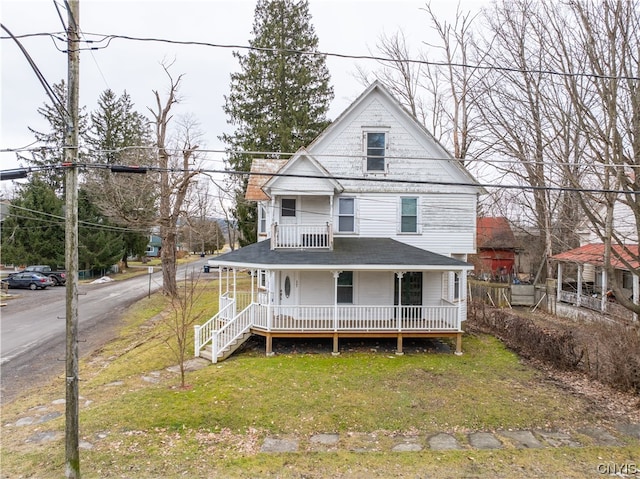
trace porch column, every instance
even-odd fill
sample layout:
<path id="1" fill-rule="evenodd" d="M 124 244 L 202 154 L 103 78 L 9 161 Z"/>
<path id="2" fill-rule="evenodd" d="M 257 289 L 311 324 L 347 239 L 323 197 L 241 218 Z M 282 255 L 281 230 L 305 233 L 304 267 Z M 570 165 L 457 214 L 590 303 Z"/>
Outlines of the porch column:
<path id="1" fill-rule="evenodd" d="M 397 327 L 398 331 L 401 331 L 402 311 L 402 279 L 404 275 L 404 272 L 395 272 L 398 280 L 398 298 L 397 315 L 396 313 L 397 321 Z"/>
<path id="2" fill-rule="evenodd" d="M 606 306 L 607 298 L 606 294 L 608 290 L 608 279 L 606 269 L 603 267 L 601 275 L 601 284 L 602 282 L 601 291 L 601 311 L 604 312 L 606 311 Z"/>
<path id="3" fill-rule="evenodd" d="M 223 269 L 220 265 L 218 268 L 218 273 L 219 291 L 219 302 L 222 295 L 222 275 Z"/>
<path id="4" fill-rule="evenodd" d="M 272 286 L 273 288 L 272 281 L 272 277 L 274 273 L 272 271 L 268 271 L 267 280 L 267 320 L 267 330 L 271 332 L 272 326 Z"/>
<path id="5" fill-rule="evenodd" d="M 457 329 L 461 330 L 462 323 L 466 316 L 467 304 L 467 298 L 466 294 L 467 284 L 467 276 L 465 271 L 461 270 L 459 273 L 459 280 L 458 303 L 458 320 Z"/>
<path id="6" fill-rule="evenodd" d="M 233 295 L 237 303 L 237 292 L 236 288 L 237 282 L 237 269 L 235 268 L 233 268 Z"/>
<path id="7" fill-rule="evenodd" d="M 583 266 L 582 264 L 578 264 L 577 275 L 577 305 L 579 308 L 581 304 L 582 288 L 582 278 Z"/>
<path id="8" fill-rule="evenodd" d="M 557 273 L 556 298 L 556 302 L 559 302 L 561 297 L 562 286 L 563 278 L 563 264 L 559 261 L 557 267 L 558 268 Z"/>
<path id="9" fill-rule="evenodd" d="M 251 294 L 251 302 L 252 304 L 255 302 L 254 295 L 254 279 L 256 276 L 256 270 L 253 270 L 253 268 L 250 272 L 250 276 Z"/>
<path id="10" fill-rule="evenodd" d="M 337 297 L 338 279 L 341 272 L 342 271 L 332 271 L 332 273 L 334 280 L 334 331 L 336 331 L 337 333 L 338 327 L 338 302 Z"/>
<path id="11" fill-rule="evenodd" d="M 634 274 L 632 275 L 633 281 L 633 300 L 634 304 L 638 304 L 639 303 L 640 295 L 640 278 L 638 275 Z M 634 312 L 633 315 L 633 321 L 636 322 L 638 321 L 638 314 Z"/>

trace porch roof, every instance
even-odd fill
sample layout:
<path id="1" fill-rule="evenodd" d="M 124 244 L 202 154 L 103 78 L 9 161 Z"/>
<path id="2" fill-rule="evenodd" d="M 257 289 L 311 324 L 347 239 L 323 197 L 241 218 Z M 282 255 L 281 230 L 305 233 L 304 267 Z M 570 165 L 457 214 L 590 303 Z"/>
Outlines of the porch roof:
<path id="1" fill-rule="evenodd" d="M 474 266 L 466 262 L 428 251 L 388 238 L 334 238 L 334 250 L 270 249 L 270 241 L 261 241 L 209 260 L 209 265 L 240 268 L 318 270 L 345 268 L 352 270 L 448 270 L 472 270 Z"/>
<path id="2" fill-rule="evenodd" d="M 593 243 L 584 245 L 580 247 L 554 255 L 550 259 L 561 262 L 570 262 L 582 264 L 590 264 L 600 266 L 604 265 L 604 255 L 605 245 L 601 243 Z M 618 244 L 612 245 L 612 253 L 610 261 L 615 269 L 626 270 L 630 269 L 625 264 L 625 262 L 630 265 L 633 269 L 637 269 L 640 265 L 638 258 L 638 245 L 636 244 L 623 246 Z"/>

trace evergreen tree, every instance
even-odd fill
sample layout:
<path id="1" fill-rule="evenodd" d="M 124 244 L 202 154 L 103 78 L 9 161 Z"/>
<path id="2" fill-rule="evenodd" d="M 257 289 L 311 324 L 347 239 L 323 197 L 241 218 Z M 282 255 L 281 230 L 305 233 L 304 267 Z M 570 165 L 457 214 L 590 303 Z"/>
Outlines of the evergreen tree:
<path id="1" fill-rule="evenodd" d="M 278 157 L 278 153 L 291 153 L 311 142 L 329 123 L 326 116 L 333 94 L 325 56 L 318 53 L 318 39 L 312 25 L 307 0 L 258 0 L 254 16 L 253 37 L 248 44 L 253 48 L 246 54 L 233 52 L 240 64 L 241 72 L 231 74 L 230 94 L 225 97 L 224 110 L 228 117 L 228 122 L 236 128 L 234 133 L 222 135 L 221 139 L 227 144 L 230 151 L 228 161 L 230 168 L 237 171 L 250 171 L 251 155 L 240 153 L 244 151 L 277 152 L 270 157 Z M 256 207 L 243 201 L 248 182 L 240 179 L 236 192 L 234 215 L 241 233 L 241 246 L 256 241 Z"/>
<path id="2" fill-rule="evenodd" d="M 103 273 L 120 260 L 126 247 L 122 231 L 118 228 L 113 228 L 109 221 L 100 211 L 96 204 L 92 202 L 86 189 L 80 189 L 78 200 L 79 235 L 78 256 L 78 262 L 80 269 L 91 270 L 97 270 Z"/>
<path id="3" fill-rule="evenodd" d="M 46 104 L 36 110 L 48 123 L 51 129 L 47 132 L 41 132 L 29 127 L 28 128 L 38 142 L 45 146 L 42 150 L 33 153 L 32 157 L 21 156 L 20 158 L 32 166 L 38 168 L 42 168 L 40 178 L 52 187 L 58 194 L 62 193 L 64 186 L 64 170 L 51 168 L 64 162 L 64 151 L 66 134 L 69 122 L 66 111 L 61 108 L 66 108 L 67 89 L 64 80 L 52 86 L 55 96 L 61 101 L 58 105 Z M 79 138 L 84 139 L 86 132 L 87 118 L 83 113 L 84 107 L 79 113 Z"/>
<path id="4" fill-rule="evenodd" d="M 85 185 L 91 199 L 111 222 L 120 226 L 132 228 L 125 236 L 126 247 L 122 251 L 121 260 L 126 263 L 129 254 L 141 254 L 145 251 L 148 237 L 147 231 L 156 218 L 157 186 L 153 175 L 124 175 L 111 173 L 109 169 L 91 169 L 86 175 Z M 130 97 L 126 92 L 119 97 L 110 89 L 103 91 L 98 101 L 98 108 L 90 114 L 91 126 L 86 139 L 95 163 L 110 165 L 151 165 L 153 161 L 150 146 L 152 145 L 150 124 L 147 118 L 134 110 Z"/>
<path id="5" fill-rule="evenodd" d="M 46 264 L 53 267 L 65 265 L 65 229 L 63 213 L 63 201 L 57 197 L 53 189 L 45 178 L 38 174 L 33 174 L 29 182 L 19 186 L 16 197 L 11 202 L 8 215 L 4 221 L 1 230 L 2 258 L 5 263 L 25 264 Z"/>
<path id="6" fill-rule="evenodd" d="M 112 164 L 132 164 L 139 160 L 148 160 L 148 154 L 145 150 L 151 143 L 151 133 L 149 120 L 141 114 L 135 111 L 129 95 L 125 91 L 119 98 L 112 90 L 107 89 L 100 96 L 98 100 L 98 108 L 90 114 L 91 126 L 87 136 L 87 143 L 92 149 L 95 160 L 101 163 Z M 139 145 L 143 148 L 133 148 Z"/>

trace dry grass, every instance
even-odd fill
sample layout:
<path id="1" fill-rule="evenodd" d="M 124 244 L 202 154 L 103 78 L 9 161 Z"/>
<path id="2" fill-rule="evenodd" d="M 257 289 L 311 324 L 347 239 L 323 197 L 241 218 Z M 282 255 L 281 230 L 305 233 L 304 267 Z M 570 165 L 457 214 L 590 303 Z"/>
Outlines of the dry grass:
<path id="1" fill-rule="evenodd" d="M 465 353 L 461 358 L 446 352 L 410 351 L 400 358 L 384 350 L 346 344 L 339 358 L 330 355 L 330 348 L 287 350 L 267 359 L 261 350 L 249 348 L 224 362 L 187 373 L 188 389 L 178 389 L 179 376 L 167 369 L 173 362 L 162 340 L 161 315 L 167 304 L 161 296 L 154 296 L 133 307 L 119 338 L 81 363 L 81 436 L 92 447 L 81 451 L 81 468 L 85 478 L 128 477 L 276 477 L 281 478 L 368 477 L 597 477 L 597 464 L 604 462 L 628 463 L 640 457 L 638 442 L 630 439 L 622 447 L 600 447 L 587 437 L 580 437 L 583 447 L 563 447 L 534 450 L 517 449 L 505 441 L 504 449 L 494 450 L 425 451 L 408 453 L 390 453 L 390 447 L 401 438 L 409 435 L 424 444 L 428 436 L 442 431 L 453 435 L 466 445 L 466 434 L 475 431 L 497 432 L 511 429 L 575 431 L 582 426 L 611 427 L 616 418 L 553 381 L 543 372 L 526 365 L 492 336 L 469 335 L 464 338 Z M 65 406 L 52 403 L 63 396 L 64 386 L 60 380 L 3 408 L 2 451 L 2 477 L 61 477 L 64 470 L 64 417 L 25 426 L 16 426 L 18 419 L 63 411 Z M 258 451 L 265 437 L 298 438 L 301 453 L 267 454 Z M 339 433 L 340 442 L 333 452 L 314 452 L 309 440 L 314 433 Z M 216 309 L 217 283 L 208 281 L 201 309 Z M 44 431 L 54 434 L 50 442 L 34 442 L 29 440 Z M 354 452 L 367 445 L 372 452 Z"/>

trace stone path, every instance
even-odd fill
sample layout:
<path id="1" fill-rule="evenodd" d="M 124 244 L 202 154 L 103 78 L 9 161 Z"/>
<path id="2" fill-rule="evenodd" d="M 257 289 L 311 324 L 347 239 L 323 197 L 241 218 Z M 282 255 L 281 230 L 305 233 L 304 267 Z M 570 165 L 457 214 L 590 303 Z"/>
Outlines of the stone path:
<path id="1" fill-rule="evenodd" d="M 455 435 L 447 433 L 440 433 L 426 436 L 412 435 L 381 436 L 373 433 L 349 433 L 343 434 L 327 433 L 313 435 L 307 438 L 293 437 L 266 437 L 260 450 L 264 453 L 290 453 L 310 451 L 328 451 L 347 450 L 353 452 L 379 452 L 383 451 L 404 452 L 412 452 L 426 450 L 444 451 L 449 450 L 474 449 L 480 450 L 517 448 L 516 449 L 560 447 L 581 447 L 589 445 L 602 446 L 622 446 L 629 439 L 640 439 L 640 424 L 619 424 L 615 435 L 601 427 L 591 427 L 578 430 L 574 433 L 560 431 L 520 430 L 489 432 L 473 432 L 466 434 Z"/>

